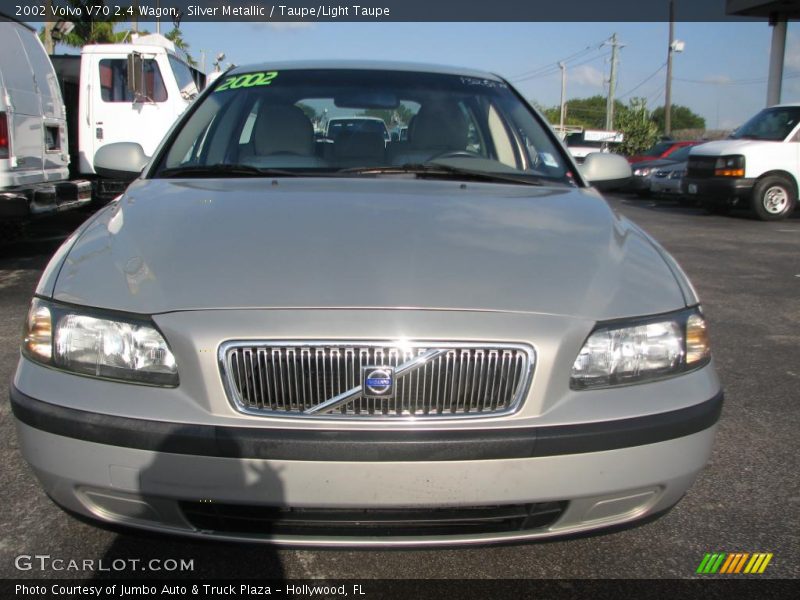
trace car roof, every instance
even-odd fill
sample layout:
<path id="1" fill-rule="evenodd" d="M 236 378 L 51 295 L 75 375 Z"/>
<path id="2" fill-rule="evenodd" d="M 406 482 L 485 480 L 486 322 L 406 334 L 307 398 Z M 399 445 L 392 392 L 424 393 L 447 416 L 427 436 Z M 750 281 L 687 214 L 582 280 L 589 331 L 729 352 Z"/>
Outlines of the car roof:
<path id="1" fill-rule="evenodd" d="M 483 71 L 459 67 L 422 63 L 386 61 L 340 60 L 307 60 L 305 61 L 291 61 L 265 62 L 240 66 L 233 69 L 230 73 L 234 75 L 256 71 L 317 70 L 331 69 L 393 71 L 419 72 L 477 77 L 502 82 L 502 78 L 495 74 Z"/>

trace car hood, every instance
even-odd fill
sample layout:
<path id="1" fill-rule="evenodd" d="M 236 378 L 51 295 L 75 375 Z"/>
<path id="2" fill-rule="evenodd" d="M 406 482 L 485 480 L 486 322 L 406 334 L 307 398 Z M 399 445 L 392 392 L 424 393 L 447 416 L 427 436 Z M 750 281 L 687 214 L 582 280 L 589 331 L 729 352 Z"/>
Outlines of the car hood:
<path id="1" fill-rule="evenodd" d="M 652 169 L 674 164 L 677 161 L 666 159 L 659 159 L 657 160 L 644 160 L 637 162 L 633 168 L 634 170 L 637 169 L 648 168 Z"/>
<path id="2" fill-rule="evenodd" d="M 596 319 L 665 312 L 685 305 L 674 274 L 653 242 L 635 226 L 616 215 L 595 191 L 566 187 L 546 187 L 423 180 L 402 176 L 374 178 L 334 178 L 187 180 L 139 180 L 90 224 L 70 249 L 53 289 L 55 299 L 84 305 L 148 314 L 191 309 L 332 307 L 407 308 L 519 311 L 581 316 Z"/>
<path id="3" fill-rule="evenodd" d="M 765 141 L 742 139 L 727 139 L 703 143 L 690 151 L 690 156 L 718 156 L 736 154 L 756 153 L 761 150 L 771 150 L 775 148 L 775 144 L 779 144 L 782 142 L 772 141 Z"/>

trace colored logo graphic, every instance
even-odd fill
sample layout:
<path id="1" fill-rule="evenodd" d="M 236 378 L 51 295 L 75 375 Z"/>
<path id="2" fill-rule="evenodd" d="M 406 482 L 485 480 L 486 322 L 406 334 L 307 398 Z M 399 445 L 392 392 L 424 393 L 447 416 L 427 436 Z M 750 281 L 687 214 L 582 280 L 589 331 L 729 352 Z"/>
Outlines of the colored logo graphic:
<path id="1" fill-rule="evenodd" d="M 763 574 L 767 566 L 773 557 L 773 553 L 706 553 L 696 571 L 699 574 Z"/>

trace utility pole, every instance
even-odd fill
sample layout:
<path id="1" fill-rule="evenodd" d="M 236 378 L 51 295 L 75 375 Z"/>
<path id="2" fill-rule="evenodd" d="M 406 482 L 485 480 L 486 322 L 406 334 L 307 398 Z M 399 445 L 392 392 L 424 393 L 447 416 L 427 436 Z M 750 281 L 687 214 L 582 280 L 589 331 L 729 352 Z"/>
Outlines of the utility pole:
<path id="1" fill-rule="evenodd" d="M 670 0 L 669 7 L 669 39 L 666 77 L 665 94 L 664 121 L 664 135 L 669 136 L 671 133 L 671 96 L 672 74 L 672 64 L 674 48 L 674 27 L 675 23 L 674 6 L 674 0 Z"/>
<path id="2" fill-rule="evenodd" d="M 47 20 L 44 25 L 44 37 L 43 44 L 48 55 L 54 54 L 55 50 L 55 42 L 52 35 L 55 25 L 55 21 Z M 52 0 L 47 0 L 46 7 L 46 15 L 52 15 Z"/>
<path id="3" fill-rule="evenodd" d="M 609 83 L 609 91 L 607 100 L 606 117 L 606 130 L 613 130 L 614 110 L 615 102 L 614 98 L 616 85 L 618 55 L 618 51 L 621 46 L 617 41 L 617 34 L 613 33 L 610 43 L 612 50 Z"/>
<path id="4" fill-rule="evenodd" d="M 560 129 L 563 134 L 566 114 L 566 66 L 564 62 L 559 62 L 558 65 L 561 71 L 561 90 L 560 113 Z"/>

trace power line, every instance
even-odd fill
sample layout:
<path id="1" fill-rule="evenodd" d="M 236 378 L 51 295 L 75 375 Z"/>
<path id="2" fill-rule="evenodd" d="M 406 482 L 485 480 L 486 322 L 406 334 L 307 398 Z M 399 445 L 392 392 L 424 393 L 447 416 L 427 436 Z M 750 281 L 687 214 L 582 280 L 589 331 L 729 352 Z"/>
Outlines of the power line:
<path id="1" fill-rule="evenodd" d="M 557 67 L 555 69 L 537 74 L 531 75 L 513 80 L 516 83 L 518 83 L 551 75 L 559 72 L 561 68 Z M 610 56 L 611 52 L 609 51 L 577 63 L 570 65 L 571 68 L 575 68 L 595 61 L 605 57 Z"/>
<path id="2" fill-rule="evenodd" d="M 559 68 L 558 63 L 568 63 L 584 56 L 588 53 L 599 50 L 606 41 L 606 40 L 590 45 L 579 51 L 557 61 L 539 67 L 535 69 L 518 74 L 509 78 L 512 81 L 521 81 L 536 78 L 558 72 Z"/>
<path id="3" fill-rule="evenodd" d="M 665 92 L 666 90 L 666 86 L 662 85 L 649 95 L 647 97 L 646 101 L 646 105 L 649 107 L 651 103 L 658 101 Z"/>
<path id="4" fill-rule="evenodd" d="M 707 85 L 749 85 L 753 84 L 766 83 L 768 78 L 764 77 L 745 79 L 721 81 L 715 81 L 680 78 L 675 77 L 674 80 L 683 82 Z M 783 79 L 794 79 L 800 77 L 800 72 L 792 72 L 788 74 L 784 74 Z"/>
<path id="5" fill-rule="evenodd" d="M 635 86 L 623 94 L 619 95 L 619 98 L 623 98 L 633 93 L 643 85 L 652 79 L 657 75 L 665 68 L 667 63 L 665 62 L 655 71 Z"/>

